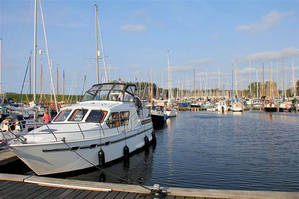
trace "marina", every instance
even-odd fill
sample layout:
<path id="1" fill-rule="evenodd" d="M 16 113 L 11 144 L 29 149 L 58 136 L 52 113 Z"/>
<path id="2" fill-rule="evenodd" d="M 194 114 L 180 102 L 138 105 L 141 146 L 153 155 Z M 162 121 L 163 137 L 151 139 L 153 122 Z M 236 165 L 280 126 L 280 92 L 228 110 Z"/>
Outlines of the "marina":
<path id="1" fill-rule="evenodd" d="M 0 48 L 0 198 L 93 198 L 118 199 L 122 198 L 183 199 L 242 199 L 299 198 L 299 42 L 297 33 L 299 5 L 297 0 L 278 0 L 273 2 L 225 1 L 221 2 L 199 1 L 141 1 L 115 2 L 92 0 L 69 2 L 65 1 L 21 0 L 17 2 L 3 1 L 0 5 Z"/>

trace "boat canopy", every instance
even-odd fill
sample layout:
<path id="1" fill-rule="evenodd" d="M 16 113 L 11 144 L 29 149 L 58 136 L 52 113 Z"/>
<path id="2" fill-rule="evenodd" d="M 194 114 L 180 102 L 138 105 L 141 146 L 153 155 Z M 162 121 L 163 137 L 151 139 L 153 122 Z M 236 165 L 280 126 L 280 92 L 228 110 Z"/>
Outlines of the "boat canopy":
<path id="1" fill-rule="evenodd" d="M 135 93 L 137 89 L 136 85 L 135 84 L 123 83 L 105 83 L 101 84 L 96 84 L 91 87 L 85 94 L 82 100 L 83 101 L 101 100 L 110 101 L 121 101 L 125 102 L 128 101 L 132 102 L 134 99 Z"/>

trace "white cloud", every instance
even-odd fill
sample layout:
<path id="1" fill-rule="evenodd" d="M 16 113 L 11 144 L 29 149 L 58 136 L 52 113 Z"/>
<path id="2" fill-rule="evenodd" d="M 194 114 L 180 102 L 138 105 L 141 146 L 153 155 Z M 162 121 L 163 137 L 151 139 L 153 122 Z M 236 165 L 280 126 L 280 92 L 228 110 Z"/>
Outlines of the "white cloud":
<path id="1" fill-rule="evenodd" d="M 290 47 L 291 48 L 286 48 L 279 51 L 271 51 L 261 52 L 249 55 L 248 56 L 248 60 L 255 61 L 270 61 L 282 59 L 289 58 L 297 56 L 299 56 L 299 49 L 294 48 Z"/>
<path id="2" fill-rule="evenodd" d="M 284 12 L 272 11 L 267 15 L 262 17 L 261 21 L 255 24 L 243 25 L 236 27 L 236 30 L 241 31 L 263 31 L 268 30 L 278 25 L 279 25 L 283 18 L 295 14 L 292 12 Z"/>
<path id="3" fill-rule="evenodd" d="M 140 25 L 140 24 L 138 25 L 126 24 L 122 26 L 121 25 L 121 30 L 131 32 L 141 32 L 146 30 L 147 29 L 145 25 Z"/>

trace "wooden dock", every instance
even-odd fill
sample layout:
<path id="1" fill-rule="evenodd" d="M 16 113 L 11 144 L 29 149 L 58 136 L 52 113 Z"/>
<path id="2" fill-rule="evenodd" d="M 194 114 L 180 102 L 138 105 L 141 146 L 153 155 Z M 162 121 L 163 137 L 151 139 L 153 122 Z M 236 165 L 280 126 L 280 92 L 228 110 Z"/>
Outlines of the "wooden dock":
<path id="1" fill-rule="evenodd" d="M 163 189 L 165 194 L 158 195 L 150 191 L 150 189 L 156 189 L 156 187 L 148 186 L 145 188 L 138 185 L 115 184 L 111 183 L 105 183 L 53 178 L 45 177 L 31 176 L 7 174 L 0 174 L 0 198 L 7 199 L 41 198 L 82 198 L 125 199 L 125 198 L 132 199 L 164 198 L 169 199 L 203 199 L 201 198 L 209 199 L 215 198 L 236 199 L 279 199 L 277 198 L 292 199 L 299 199 L 299 192 L 285 192 L 263 191 L 248 191 L 226 190 L 198 189 L 176 188 L 171 188 Z"/>

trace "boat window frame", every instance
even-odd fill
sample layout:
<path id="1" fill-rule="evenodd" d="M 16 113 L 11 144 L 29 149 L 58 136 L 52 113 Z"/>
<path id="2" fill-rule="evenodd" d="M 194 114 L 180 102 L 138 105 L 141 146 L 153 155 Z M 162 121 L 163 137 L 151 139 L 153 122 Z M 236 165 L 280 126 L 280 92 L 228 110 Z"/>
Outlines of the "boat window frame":
<path id="1" fill-rule="evenodd" d="M 73 110 L 67 119 L 67 122 L 82 122 L 84 119 L 86 115 L 89 111 L 89 109 L 83 108 L 77 108 L 73 109 Z M 81 110 L 86 110 L 86 111 L 82 117 L 81 120 L 70 120 L 73 116 L 73 115 L 78 109 L 78 111 Z M 75 118 L 78 113 L 73 117 Z"/>
<path id="2" fill-rule="evenodd" d="M 120 111 L 119 114 L 120 126 L 128 126 L 130 121 L 130 111 Z M 128 116 L 123 118 L 122 117 L 122 113 L 128 113 Z M 125 120 L 124 122 L 122 121 Z M 126 123 L 127 121 L 127 125 Z M 126 124 L 123 124 L 124 123 Z"/>
<path id="3" fill-rule="evenodd" d="M 63 109 L 65 110 L 61 110 L 55 117 L 52 121 L 53 122 L 63 122 L 67 121 L 69 117 L 73 110 L 71 109 Z M 69 111 L 68 115 L 66 116 L 64 120 L 55 121 L 57 120 L 57 119 L 63 111 L 65 111 L 63 112 Z M 65 112 L 62 116 L 61 114 L 61 117 L 65 114 Z"/>
<path id="4" fill-rule="evenodd" d="M 106 124 L 109 128 L 110 129 L 116 128 L 120 127 L 120 113 L 118 112 L 111 112 L 107 118 L 106 123 Z M 112 117 L 112 121 L 110 121 L 110 117 L 114 114 L 118 113 L 116 114 L 118 114 L 118 119 L 113 119 Z M 114 127 L 114 125 L 110 125 L 112 124 L 114 123 L 111 123 L 115 121 L 116 123 Z"/>
<path id="5" fill-rule="evenodd" d="M 107 116 L 108 115 L 108 111 L 97 109 L 90 109 L 87 115 L 86 114 L 86 119 L 84 121 L 87 123 L 101 123 L 99 124 L 103 123 Z M 87 121 L 88 117 L 89 117 L 92 111 L 101 111 L 103 114 L 101 121 L 95 122 Z"/>

